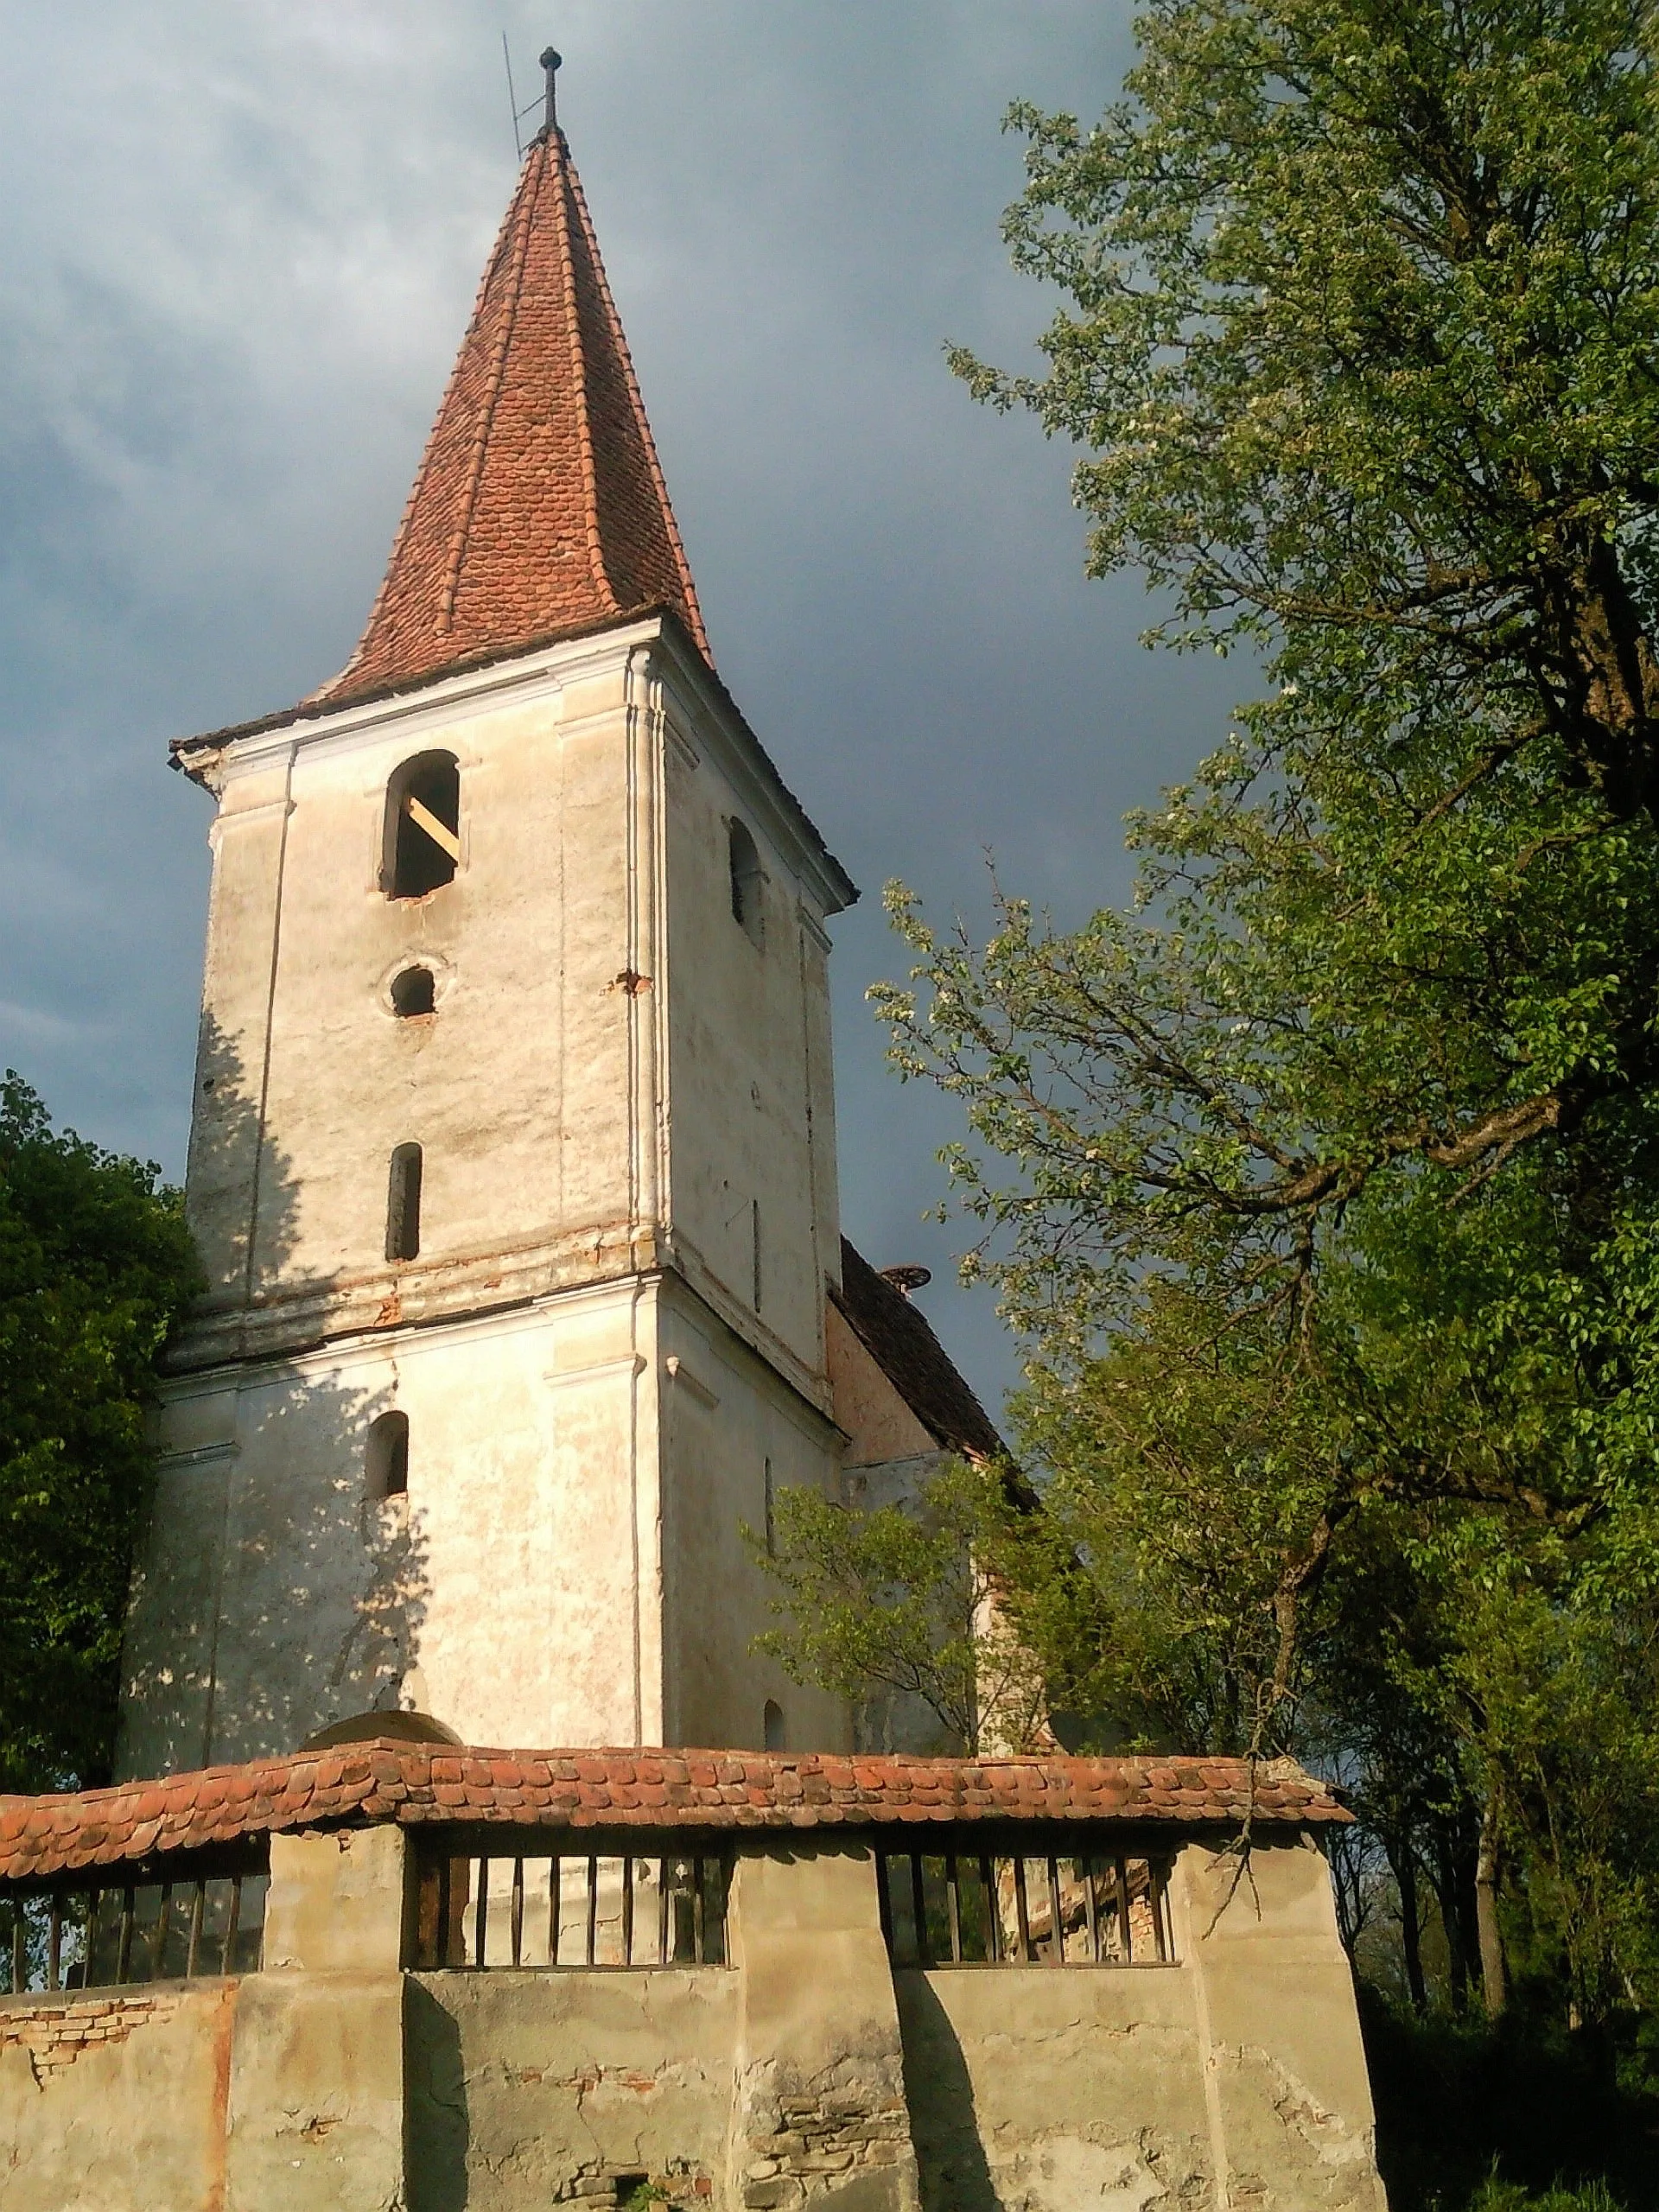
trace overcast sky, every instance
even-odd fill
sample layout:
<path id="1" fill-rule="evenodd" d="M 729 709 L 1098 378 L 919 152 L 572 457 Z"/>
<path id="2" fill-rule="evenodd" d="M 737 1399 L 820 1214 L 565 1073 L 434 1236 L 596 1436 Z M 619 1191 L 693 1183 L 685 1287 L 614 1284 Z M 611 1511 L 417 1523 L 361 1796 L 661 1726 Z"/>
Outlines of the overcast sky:
<path id="1" fill-rule="evenodd" d="M 997 219 L 1020 184 L 1020 146 L 998 129 L 1010 99 L 1097 113 L 1128 63 L 1128 8 L 1111 0 L 0 0 L 5 60 L 0 113 L 0 1053 L 83 1134 L 182 1172 L 204 925 L 209 802 L 165 766 L 166 740 L 285 706 L 342 664 L 360 629 L 515 173 L 500 35 L 527 101 L 549 37 L 565 53 L 560 103 L 653 423 L 721 675 L 865 898 L 834 925 L 842 1208 L 846 1229 L 877 1265 L 921 1258 L 937 1270 L 925 1307 L 994 1411 L 1015 1369 L 994 1315 L 947 1279 L 963 1232 L 920 1222 L 943 1181 L 932 1154 L 955 1128 L 944 1103 L 890 1077 L 862 992 L 902 964 L 879 908 L 883 880 L 902 875 L 938 918 L 982 912 L 985 848 L 1005 882 L 1071 920 L 1127 891 L 1120 816 L 1189 768 L 1225 729 L 1229 671 L 1148 655 L 1135 642 L 1147 612 L 1136 582 L 1085 582 L 1066 451 L 974 404 L 943 365 L 947 339 L 1023 367 L 1052 303 L 1007 269 Z"/>

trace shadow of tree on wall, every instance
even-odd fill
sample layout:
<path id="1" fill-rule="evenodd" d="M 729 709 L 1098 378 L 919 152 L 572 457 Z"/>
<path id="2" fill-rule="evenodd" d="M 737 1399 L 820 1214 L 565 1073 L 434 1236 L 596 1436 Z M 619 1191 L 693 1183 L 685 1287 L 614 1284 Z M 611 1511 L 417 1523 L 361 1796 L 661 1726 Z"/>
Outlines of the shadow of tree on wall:
<path id="1" fill-rule="evenodd" d="M 415 1491 L 378 1499 L 368 1493 L 369 1425 L 397 1402 L 397 1348 L 356 1344 L 335 1363 L 317 1341 L 232 1365 L 225 1347 L 250 1301 L 250 1286 L 281 1275 L 295 1249 L 302 1191 L 291 1160 L 260 1127 L 257 1090 L 232 1043 L 207 1016 L 200 1039 L 189 1171 L 189 1216 L 210 1281 L 207 1293 L 172 1348 L 154 1504 L 137 1573 L 128 1637 L 121 1770 L 153 1771 L 287 1751 L 332 1719 L 409 1702 L 403 1686 L 417 1662 L 429 1583 L 417 1446 L 413 1461 Z"/>
<path id="2" fill-rule="evenodd" d="M 463 2212 L 469 2193 L 467 2155 L 471 2141 L 464 2060 L 459 2024 L 450 2012 L 412 1975 L 404 1981 L 404 2042 L 407 2176 L 410 2212 Z"/>
<path id="3" fill-rule="evenodd" d="M 1001 2203 L 987 2164 L 976 2117 L 971 2076 L 957 2032 L 925 1973 L 901 1969 L 893 1974 L 900 2026 L 906 2093 L 918 2164 L 924 2212 L 999 2212 Z"/>

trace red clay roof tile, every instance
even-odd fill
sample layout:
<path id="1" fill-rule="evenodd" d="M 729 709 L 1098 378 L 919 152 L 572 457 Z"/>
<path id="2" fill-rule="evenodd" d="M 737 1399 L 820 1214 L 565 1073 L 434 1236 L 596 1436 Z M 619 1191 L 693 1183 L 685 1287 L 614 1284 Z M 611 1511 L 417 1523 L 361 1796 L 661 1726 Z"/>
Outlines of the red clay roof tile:
<path id="1" fill-rule="evenodd" d="M 359 644 L 344 671 L 312 697 L 332 704 L 422 679 L 473 657 L 524 649 L 545 635 L 603 626 L 650 607 L 671 607 L 706 658 L 709 657 L 696 596 L 577 175 L 562 133 L 555 132 L 531 147 L 395 540 L 388 569 Z"/>
<path id="2" fill-rule="evenodd" d="M 271 1832 L 391 1821 L 410 1825 L 454 1821 L 543 1829 L 613 1827 L 793 1828 L 1048 1820 L 1150 1822 L 1185 1827 L 1238 1824 L 1249 1809 L 1258 1824 L 1300 1826 L 1346 1821 L 1350 1817 L 1332 1790 L 1288 1761 L 1262 1765 L 1252 1783 L 1246 1761 L 1044 1757 L 972 1760 L 664 1751 L 642 1759 L 632 1751 L 446 1751 L 380 1738 L 347 1758 L 325 1751 L 60 1796 L 0 1799 L 0 1880 L 35 1880 Z"/>

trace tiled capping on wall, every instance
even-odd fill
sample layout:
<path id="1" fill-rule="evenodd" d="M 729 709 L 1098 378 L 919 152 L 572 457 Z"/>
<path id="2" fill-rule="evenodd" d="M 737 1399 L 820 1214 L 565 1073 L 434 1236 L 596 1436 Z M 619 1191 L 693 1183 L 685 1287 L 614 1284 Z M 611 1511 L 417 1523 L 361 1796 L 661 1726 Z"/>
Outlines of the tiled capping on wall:
<path id="1" fill-rule="evenodd" d="M 1092 1839 L 1061 1832 L 1028 1853 L 976 1852 L 969 1836 L 965 1852 L 881 1851 L 877 1857 L 881 1925 L 893 1965 L 906 1967 L 1050 1965 L 1078 1966 L 1166 1965 L 1175 1961 L 1166 1894 L 1173 1860 L 1169 1854 L 1133 1857 L 1101 1850 Z"/>
<path id="2" fill-rule="evenodd" d="M 521 1967 L 639 1969 L 652 1967 L 721 1966 L 727 1962 L 726 1920 L 730 1859 L 718 1852 L 647 1855 L 595 1851 L 577 1855 L 531 1848 L 518 1853 L 454 1854 L 441 1838 L 423 1839 L 417 1860 L 418 1901 L 414 1963 L 420 1969 Z"/>
<path id="3" fill-rule="evenodd" d="M 213 1872 L 153 1865 L 111 1870 L 102 1885 L 56 1883 L 46 1890 L 0 1891 L 0 1989 L 14 1994 L 121 1987 L 128 1985 L 239 1975 L 259 1968 L 268 1878 L 265 1851 L 260 1847 L 242 1853 L 239 1866 Z"/>

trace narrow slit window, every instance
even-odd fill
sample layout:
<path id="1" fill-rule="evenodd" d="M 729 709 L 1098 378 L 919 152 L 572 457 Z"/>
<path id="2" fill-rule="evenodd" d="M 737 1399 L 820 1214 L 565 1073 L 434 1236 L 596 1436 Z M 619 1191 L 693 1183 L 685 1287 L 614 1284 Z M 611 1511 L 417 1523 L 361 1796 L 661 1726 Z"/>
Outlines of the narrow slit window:
<path id="1" fill-rule="evenodd" d="M 385 1256 L 389 1262 L 408 1262 L 418 1256 L 421 1241 L 421 1206 L 423 1166 L 422 1147 L 415 1143 L 404 1143 L 395 1148 L 391 1157 Z"/>
<path id="2" fill-rule="evenodd" d="M 780 1752 L 785 1749 L 785 1725 L 783 1709 L 776 1700 L 767 1700 L 765 1704 L 763 1718 L 764 1747 L 767 1751 Z"/>
<path id="3" fill-rule="evenodd" d="M 403 970 L 392 982 L 390 993 L 393 1009 L 399 1020 L 429 1015 L 435 1012 L 435 991 L 434 973 L 429 968 L 415 965 Z"/>
<path id="4" fill-rule="evenodd" d="M 762 944 L 764 931 L 762 891 L 764 877 L 758 849 L 751 832 L 741 821 L 734 817 L 728 823 L 728 857 L 732 915 L 758 948 Z"/>
<path id="5" fill-rule="evenodd" d="M 417 899 L 454 880 L 461 855 L 459 767 L 455 756 L 446 752 L 432 752 L 415 756 L 399 766 L 388 784 L 382 880 L 387 896 L 394 899 Z"/>
<path id="6" fill-rule="evenodd" d="M 408 1488 L 409 1421 L 406 1413 L 393 1409 L 379 1415 L 369 1427 L 365 1459 L 365 1483 L 370 1499 L 378 1501 L 404 1495 Z"/>

